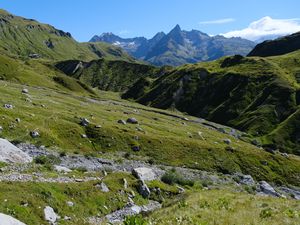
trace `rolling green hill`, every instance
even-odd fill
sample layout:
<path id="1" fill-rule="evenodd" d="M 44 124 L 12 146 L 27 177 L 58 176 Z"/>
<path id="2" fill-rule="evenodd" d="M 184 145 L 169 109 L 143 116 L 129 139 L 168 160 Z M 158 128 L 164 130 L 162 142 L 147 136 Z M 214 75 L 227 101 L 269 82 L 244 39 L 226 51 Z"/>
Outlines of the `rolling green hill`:
<path id="1" fill-rule="evenodd" d="M 57 60 L 77 59 L 86 60 L 90 60 L 105 57 L 115 59 L 134 60 L 119 48 L 103 43 L 77 43 L 72 37 L 70 33 L 59 30 L 50 25 L 40 23 L 32 19 L 28 19 L 13 15 L 3 10 L 0 10 L 0 51 L 4 54 L 26 58 L 30 56 L 36 58 L 38 57 Z"/>
<path id="2" fill-rule="evenodd" d="M 225 58 L 212 62 L 193 64 L 195 65 L 187 65 L 175 68 L 154 80 L 143 78 L 136 82 L 123 96 L 125 98 L 132 98 L 143 104 L 149 105 L 164 109 L 171 108 L 175 108 L 181 111 L 213 121 L 235 127 L 239 129 L 247 132 L 255 137 L 261 137 L 262 144 L 274 149 L 278 148 L 282 151 L 300 154 L 299 150 L 300 142 L 299 117 L 299 82 L 300 60 L 299 62 L 300 50 L 286 55 L 267 58 L 234 56 Z"/>
<path id="3" fill-rule="evenodd" d="M 158 76 L 161 70 L 153 66 L 139 63 L 140 62 L 130 62 L 122 60 L 114 60 L 101 59 L 88 62 L 83 62 L 76 60 L 72 60 L 60 62 L 56 64 L 56 67 L 67 75 L 77 79 L 89 86 L 96 87 L 102 90 L 117 91 L 123 91 L 125 90 L 140 78 L 149 76 L 152 77 Z"/>

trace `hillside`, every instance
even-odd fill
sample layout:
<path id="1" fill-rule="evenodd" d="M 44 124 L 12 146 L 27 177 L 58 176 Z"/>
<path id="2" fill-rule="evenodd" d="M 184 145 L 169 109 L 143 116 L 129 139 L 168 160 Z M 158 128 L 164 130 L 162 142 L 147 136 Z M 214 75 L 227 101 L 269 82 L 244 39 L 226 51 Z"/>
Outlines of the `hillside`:
<path id="1" fill-rule="evenodd" d="M 291 35 L 279 38 L 274 40 L 268 41 L 264 41 L 264 42 L 257 45 L 248 55 L 249 56 L 259 56 L 264 57 L 269 56 L 273 56 L 286 54 L 300 49 L 300 32 Z"/>
<path id="2" fill-rule="evenodd" d="M 157 33 L 154 37 L 148 40 L 142 37 L 134 38 L 121 38 L 111 33 L 105 33 L 99 36 L 94 36 L 89 42 L 106 42 L 122 48 L 131 55 L 141 60 L 143 60 L 157 66 L 168 65 L 176 66 L 188 63 L 195 63 L 201 61 L 210 61 L 225 56 L 238 54 L 245 55 L 249 53 L 255 45 L 253 42 L 239 38 L 226 38 L 222 36 L 216 36 L 212 37 L 202 32 L 196 30 L 188 31 L 181 30 L 179 24 L 167 34 L 161 32 Z"/>
<path id="3" fill-rule="evenodd" d="M 0 10 L 0 51 L 11 56 L 40 58 L 52 59 L 57 60 L 75 59 L 90 60 L 105 57 L 116 59 L 134 60 L 117 47 L 102 43 L 93 44 L 89 43 L 82 44 L 75 41 L 72 37 L 70 33 L 59 30 L 50 25 L 43 24 L 31 19 L 24 18 L 10 14 L 4 10 Z"/>
<path id="4" fill-rule="evenodd" d="M 213 62 L 201 63 L 174 68 L 157 79 L 150 81 L 143 78 L 135 83 L 123 96 L 125 98 L 132 98 L 143 104 L 165 109 L 171 108 L 175 108 L 181 111 L 219 123 L 229 125 L 249 133 L 255 137 L 261 138 L 260 142 L 265 145 L 274 149 L 278 148 L 284 152 L 292 152 L 296 154 L 300 154 L 299 149 L 299 115 L 299 60 L 300 51 L 287 55 L 268 58 L 261 58 L 236 56 L 224 58 Z"/>
<path id="5" fill-rule="evenodd" d="M 130 86 L 140 78 L 149 76 L 152 77 L 158 76 L 155 74 L 158 73 L 159 69 L 152 66 L 143 64 L 136 62 L 131 62 L 115 60 L 100 59 L 87 62 L 83 62 L 76 60 L 65 61 L 57 63 L 56 67 L 67 75 L 77 79 L 89 86 L 99 88 L 100 90 L 115 91 L 122 91 L 127 90 L 129 86 Z"/>

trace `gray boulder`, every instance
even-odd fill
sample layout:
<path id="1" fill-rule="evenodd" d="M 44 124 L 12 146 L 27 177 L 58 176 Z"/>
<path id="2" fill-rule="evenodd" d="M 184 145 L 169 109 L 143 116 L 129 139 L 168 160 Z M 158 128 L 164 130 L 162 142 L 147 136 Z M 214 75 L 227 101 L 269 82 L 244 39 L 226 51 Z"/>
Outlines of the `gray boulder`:
<path id="1" fill-rule="evenodd" d="M 57 165 L 54 165 L 54 170 L 61 173 L 67 173 L 72 172 L 72 170 L 66 167 Z"/>
<path id="2" fill-rule="evenodd" d="M 260 181 L 259 184 L 259 190 L 261 194 L 262 192 L 262 194 L 271 196 L 280 197 L 280 194 L 276 192 L 274 188 L 269 184 L 265 181 Z"/>
<path id="3" fill-rule="evenodd" d="M 5 139 L 1 139 L 0 137 L 0 160 L 1 162 L 10 163 L 28 163 L 32 162 L 32 158 L 26 153 L 22 151 L 18 148 Z"/>
<path id="4" fill-rule="evenodd" d="M 142 197 L 147 198 L 149 198 L 151 193 L 150 190 L 143 180 L 139 180 L 138 184 L 138 188 L 137 189 L 140 195 L 142 195 Z"/>
<path id="5" fill-rule="evenodd" d="M 127 123 L 136 124 L 138 124 L 138 120 L 135 118 L 128 118 L 127 121 Z"/>
<path id="6" fill-rule="evenodd" d="M 126 125 L 126 121 L 120 119 L 119 121 L 118 119 L 118 123 L 121 124 Z"/>
<path id="7" fill-rule="evenodd" d="M 45 220 L 49 222 L 52 225 L 56 224 L 57 220 L 58 220 L 58 216 L 57 215 L 54 211 L 52 207 L 48 206 L 47 205 L 44 209 L 44 216 Z"/>
<path id="8" fill-rule="evenodd" d="M 293 198 L 297 200 L 300 200 L 300 190 L 296 190 L 286 187 L 281 187 L 280 190 L 282 192 L 285 194 L 289 195 Z"/>
<path id="9" fill-rule="evenodd" d="M 7 215 L 0 213 L 0 224 L 3 225 L 25 225 L 27 224 L 23 223 L 20 221 L 8 215 Z"/>
<path id="10" fill-rule="evenodd" d="M 135 168 L 132 170 L 132 174 L 137 178 L 144 181 L 149 181 L 154 180 L 156 179 L 156 175 L 152 169 L 144 167 L 138 167 L 140 168 Z"/>
<path id="11" fill-rule="evenodd" d="M 22 88 L 22 93 L 27 94 L 29 93 L 28 89 L 24 88 L 23 90 Z"/>
<path id="12" fill-rule="evenodd" d="M 85 118 L 81 118 L 80 125 L 84 126 L 85 127 L 89 125 L 90 123 L 90 121 L 89 120 Z"/>
<path id="13" fill-rule="evenodd" d="M 238 183 L 246 185 L 251 186 L 255 185 L 255 182 L 251 175 L 237 174 L 234 176 L 238 179 Z"/>
<path id="14" fill-rule="evenodd" d="M 40 136 L 39 132 L 37 131 L 32 131 L 31 130 L 30 135 L 32 138 L 36 138 Z"/>
<path id="15" fill-rule="evenodd" d="M 13 105 L 9 104 L 4 104 L 3 107 L 7 109 L 13 109 Z"/>
<path id="16" fill-rule="evenodd" d="M 106 184 L 103 182 L 101 182 L 99 186 L 99 183 L 97 186 L 102 192 L 106 193 L 110 191 Z"/>
<path id="17" fill-rule="evenodd" d="M 232 141 L 229 139 L 225 139 L 222 141 L 226 144 L 230 145 Z"/>

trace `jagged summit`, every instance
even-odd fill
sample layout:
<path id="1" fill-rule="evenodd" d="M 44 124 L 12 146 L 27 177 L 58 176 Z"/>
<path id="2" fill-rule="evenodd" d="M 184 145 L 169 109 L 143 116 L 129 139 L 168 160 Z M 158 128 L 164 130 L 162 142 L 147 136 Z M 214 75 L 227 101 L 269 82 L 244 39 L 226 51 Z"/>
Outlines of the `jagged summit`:
<path id="1" fill-rule="evenodd" d="M 159 32 L 152 38 L 148 40 L 145 38 L 121 38 L 116 35 L 108 33 L 105 33 L 99 36 L 95 36 L 89 41 L 94 42 L 105 42 L 117 45 L 121 47 L 133 56 L 139 59 L 147 61 L 155 65 L 175 65 L 175 66 L 187 63 L 194 63 L 200 61 L 207 61 L 216 59 L 228 55 L 233 55 L 238 54 L 245 55 L 249 53 L 255 45 L 253 42 L 239 38 L 227 38 L 220 36 L 211 37 L 207 34 L 197 30 L 187 31 L 183 30 L 178 23 L 169 33 Z"/>

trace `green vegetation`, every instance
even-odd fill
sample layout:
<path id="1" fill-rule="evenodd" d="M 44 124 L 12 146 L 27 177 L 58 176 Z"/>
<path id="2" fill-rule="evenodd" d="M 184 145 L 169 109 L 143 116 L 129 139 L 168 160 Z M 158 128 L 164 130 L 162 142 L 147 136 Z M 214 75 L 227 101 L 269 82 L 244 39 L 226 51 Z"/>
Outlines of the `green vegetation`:
<path id="1" fill-rule="evenodd" d="M 175 108 L 183 112 L 187 112 L 191 115 L 198 116 L 221 124 L 225 124 L 239 129 L 259 139 L 263 145 L 285 152 L 299 154 L 299 112 L 299 89 L 300 91 L 299 78 L 300 64 L 299 60 L 300 50 L 286 55 L 267 58 L 262 58 L 254 57 L 248 58 L 240 56 L 227 57 L 213 62 L 201 63 L 183 66 L 166 71 L 163 75 L 156 79 L 149 79 L 144 77 L 137 81 L 123 96 L 125 98 L 134 99 L 143 104 L 165 109 Z"/>
<path id="2" fill-rule="evenodd" d="M 42 24 L 34 20 L 24 18 L 12 15 L 3 10 L 0 10 L 0 52 L 14 56 L 26 58 L 33 54 L 38 54 L 38 56 L 32 56 L 34 57 L 38 57 L 57 60 L 77 59 L 84 60 L 91 60 L 100 58 L 119 59 L 134 61 L 134 60 L 119 48 L 103 43 L 84 43 L 82 44 L 75 41 L 69 33 L 56 29 L 50 25 Z"/>
<path id="3" fill-rule="evenodd" d="M 73 219 L 70 221 L 61 219 L 60 224 L 72 224 L 76 225 L 81 224 L 88 224 L 86 221 L 88 217 L 99 215 L 100 217 L 125 206 L 127 199 L 127 193 L 129 193 L 133 190 L 136 191 L 134 187 L 135 179 L 127 174 L 119 173 L 113 173 L 104 178 L 106 185 L 110 188 L 110 192 L 105 193 L 100 191 L 98 187 L 96 186 L 97 182 L 73 183 L 64 184 L 52 183 L 45 183 L 21 182 L 15 183 L 5 182 L 1 182 L 0 189 L 0 212 L 11 215 L 29 225 L 40 224 L 48 224 L 44 219 L 43 210 L 45 206 L 49 206 L 53 208 L 57 214 L 64 218 L 64 216 L 68 216 Z M 120 194 L 119 190 L 123 190 L 122 178 L 127 178 L 129 187 L 124 194 Z M 138 195 L 134 198 L 137 204 L 144 204 L 145 201 Z M 68 206 L 67 201 L 70 201 L 74 203 L 73 207 Z"/>
<path id="4" fill-rule="evenodd" d="M 81 82 L 89 86 L 96 87 L 102 90 L 111 91 L 123 91 L 127 89 L 135 82 L 141 77 L 147 77 L 145 76 L 155 77 L 160 70 L 152 66 L 143 64 L 136 62 L 127 62 L 123 60 L 114 60 L 100 59 L 98 60 L 94 60 L 90 62 L 82 62 L 75 60 L 64 61 L 56 64 L 56 68 L 60 69 L 63 72 L 67 75 L 77 79 Z"/>
<path id="5" fill-rule="evenodd" d="M 276 224 L 280 225 L 289 224 L 294 225 L 298 224 L 300 216 L 300 208 L 298 202 L 295 200 L 291 200 L 267 197 L 256 196 L 240 192 L 238 193 L 230 189 L 223 189 L 219 190 L 215 190 L 189 191 L 186 197 L 174 204 L 154 213 L 147 218 L 149 224 L 166 225 L 176 224 L 189 225 L 193 224 L 218 225 L 246 224 L 261 225 L 259 224 L 271 225 Z"/>
<path id="6" fill-rule="evenodd" d="M 0 105 L 8 103 L 13 105 L 14 109 L 7 109 L 0 107 L 1 119 L 0 124 L 3 128 L 1 136 L 13 141 L 22 142 L 30 142 L 37 145 L 41 145 L 69 153 L 75 153 L 85 155 L 92 155 L 96 154 L 100 156 L 118 159 L 118 152 L 131 153 L 131 158 L 138 159 L 176 166 L 185 166 L 197 169 L 227 173 L 242 172 L 246 174 L 250 174 L 258 180 L 266 180 L 274 182 L 299 184 L 300 159 L 293 156 L 286 158 L 279 154 L 273 155 L 240 140 L 235 140 L 230 136 L 216 131 L 197 123 L 186 121 L 185 123 L 180 119 L 171 115 L 177 116 L 181 114 L 154 109 L 119 99 L 118 94 L 107 92 L 99 92 L 95 90 L 98 97 L 91 98 L 82 96 L 82 94 L 69 91 L 61 92 L 46 88 L 36 88 L 30 87 L 28 96 L 21 93 L 22 85 L 1 81 L 0 86 L 1 97 Z M 134 117 L 139 121 L 139 125 L 129 124 L 124 125 L 116 122 L 120 119 L 125 120 L 130 117 Z M 235 151 L 227 151 L 223 139 L 232 139 L 232 147 Z M 91 123 L 87 128 L 80 125 L 80 117 L 88 118 Z M 34 130 L 38 131 L 41 136 L 37 138 L 31 138 L 30 132 Z M 137 145 L 141 147 L 139 152 L 133 152 L 132 147 Z M 15 118 L 21 118 L 20 124 L 15 122 Z M 81 134 L 86 134 L 88 138 L 82 138 Z M 101 128 L 94 127 L 101 124 Z M 203 139 L 198 132 L 202 132 Z M 190 119 L 196 120 L 196 118 L 190 117 Z M 26 99 L 30 98 L 31 102 Z"/>

